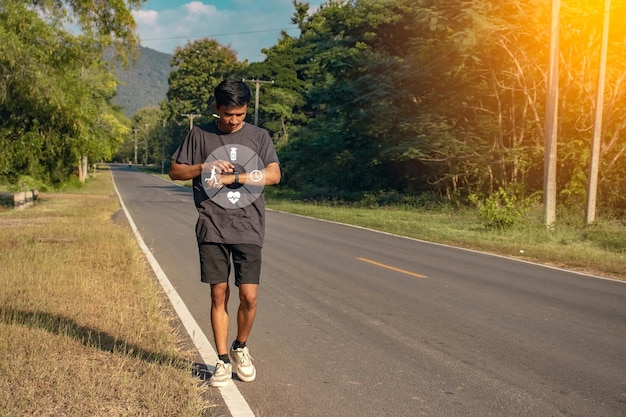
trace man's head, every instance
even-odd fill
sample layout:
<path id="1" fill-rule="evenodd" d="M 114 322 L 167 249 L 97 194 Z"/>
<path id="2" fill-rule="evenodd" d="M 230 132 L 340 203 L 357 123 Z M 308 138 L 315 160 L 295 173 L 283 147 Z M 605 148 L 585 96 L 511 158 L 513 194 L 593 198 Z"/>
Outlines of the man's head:
<path id="1" fill-rule="evenodd" d="M 250 88 L 244 82 L 232 79 L 228 79 L 221 82 L 215 89 L 215 101 L 214 108 L 219 117 L 217 124 L 220 130 L 227 133 L 231 133 L 236 131 L 243 127 L 243 123 L 246 115 L 248 103 L 250 102 L 251 94 Z"/>
<path id="2" fill-rule="evenodd" d="M 221 82 L 215 89 L 215 103 L 217 107 L 241 107 L 249 104 L 251 97 L 251 91 L 247 84 L 241 81 L 232 79 L 228 79 Z"/>

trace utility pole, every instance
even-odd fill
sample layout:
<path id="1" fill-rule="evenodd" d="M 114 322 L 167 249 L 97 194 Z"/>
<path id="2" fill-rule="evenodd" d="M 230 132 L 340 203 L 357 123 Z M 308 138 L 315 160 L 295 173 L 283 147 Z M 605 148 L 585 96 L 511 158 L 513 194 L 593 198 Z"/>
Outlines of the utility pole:
<path id="1" fill-rule="evenodd" d="M 263 84 L 267 83 L 274 84 L 274 80 L 268 81 L 255 79 L 249 80 L 242 79 L 243 82 L 251 82 L 255 84 L 255 117 L 254 122 L 255 126 L 258 126 L 258 121 L 259 103 L 260 85 Z"/>
<path id="2" fill-rule="evenodd" d="M 137 136 L 138 130 L 137 128 L 133 128 L 134 136 L 134 158 L 133 163 L 136 164 L 137 164 Z"/>
<path id="3" fill-rule="evenodd" d="M 546 113 L 545 122 L 544 143 L 545 147 L 544 162 L 544 187 L 543 191 L 544 217 L 545 224 L 550 230 L 554 227 L 556 216 L 556 185 L 557 151 L 558 109 L 558 96 L 559 88 L 558 84 L 559 76 L 559 35 L 560 27 L 559 23 L 560 7 L 560 0 L 551 0 L 552 8 L 550 40 L 550 54 L 547 81 Z"/>
<path id="4" fill-rule="evenodd" d="M 145 124 L 146 132 L 146 134 L 144 142 L 144 159 L 143 164 L 144 166 L 147 165 L 148 161 L 148 143 L 149 129 L 150 125 L 149 124 Z"/>
<path id="5" fill-rule="evenodd" d="M 193 128 L 193 119 L 196 117 L 202 116 L 201 114 L 197 114 L 189 113 L 187 114 L 181 114 L 181 116 L 188 117 L 190 122 L 189 130 L 192 130 Z"/>
<path id="6" fill-rule="evenodd" d="M 166 124 L 166 120 L 162 120 L 161 149 L 161 174 L 164 174 L 165 158 L 165 140 Z"/>
<path id="7" fill-rule="evenodd" d="M 592 146 L 590 158 L 590 163 L 587 196 L 586 217 L 585 221 L 586 225 L 590 225 L 595 221 L 596 211 L 596 203 L 599 167 L 601 138 L 602 134 L 602 124 L 606 70 L 606 66 L 608 46 L 608 41 L 610 14 L 610 0 L 605 0 L 604 19 L 602 41 L 600 56 L 600 63 L 598 79 L 594 125 Z"/>

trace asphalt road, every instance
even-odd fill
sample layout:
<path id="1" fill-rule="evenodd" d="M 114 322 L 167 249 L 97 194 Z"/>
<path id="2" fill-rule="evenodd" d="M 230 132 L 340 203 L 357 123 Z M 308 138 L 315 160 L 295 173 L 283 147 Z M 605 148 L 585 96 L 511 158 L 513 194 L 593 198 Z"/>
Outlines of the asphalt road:
<path id="1" fill-rule="evenodd" d="M 504 258 L 404 238 L 269 210 L 258 314 L 249 344 L 259 375 L 254 383 L 235 382 L 256 416 L 356 417 L 371 416 L 535 416 L 626 417 L 626 284 Z M 118 191 L 144 239 L 186 305 L 211 341 L 208 286 L 200 283 L 194 231 L 196 215 L 190 191 L 123 165 L 111 166 Z M 236 312 L 236 291 L 229 311 Z"/>

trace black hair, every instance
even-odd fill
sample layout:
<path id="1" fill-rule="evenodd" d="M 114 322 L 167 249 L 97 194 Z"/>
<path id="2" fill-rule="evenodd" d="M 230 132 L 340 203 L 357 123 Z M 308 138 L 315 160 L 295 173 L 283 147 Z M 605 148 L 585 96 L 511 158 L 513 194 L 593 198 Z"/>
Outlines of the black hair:
<path id="1" fill-rule="evenodd" d="M 224 106 L 228 108 L 233 107 L 241 107 L 250 103 L 251 95 L 251 91 L 247 84 L 242 81 L 234 79 L 226 79 L 219 84 L 215 89 L 215 102 L 218 107 Z"/>

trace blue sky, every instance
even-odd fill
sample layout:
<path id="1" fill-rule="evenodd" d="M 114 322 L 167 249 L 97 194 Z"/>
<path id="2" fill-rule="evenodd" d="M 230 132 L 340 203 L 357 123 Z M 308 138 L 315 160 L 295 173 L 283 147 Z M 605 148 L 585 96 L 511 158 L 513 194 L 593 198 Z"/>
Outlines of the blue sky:
<path id="1" fill-rule="evenodd" d="M 300 33 L 290 21 L 294 11 L 292 0 L 222 0 L 218 1 L 160 0 L 148 0 L 140 10 L 133 11 L 143 46 L 167 53 L 173 53 L 175 47 L 184 46 L 188 42 L 206 37 L 215 39 L 222 45 L 230 46 L 238 55 L 239 60 L 253 62 L 263 61 L 265 57 L 260 50 L 276 44 L 282 29 L 294 37 Z M 311 9 L 315 9 L 324 2 L 320 0 L 309 0 Z"/>

